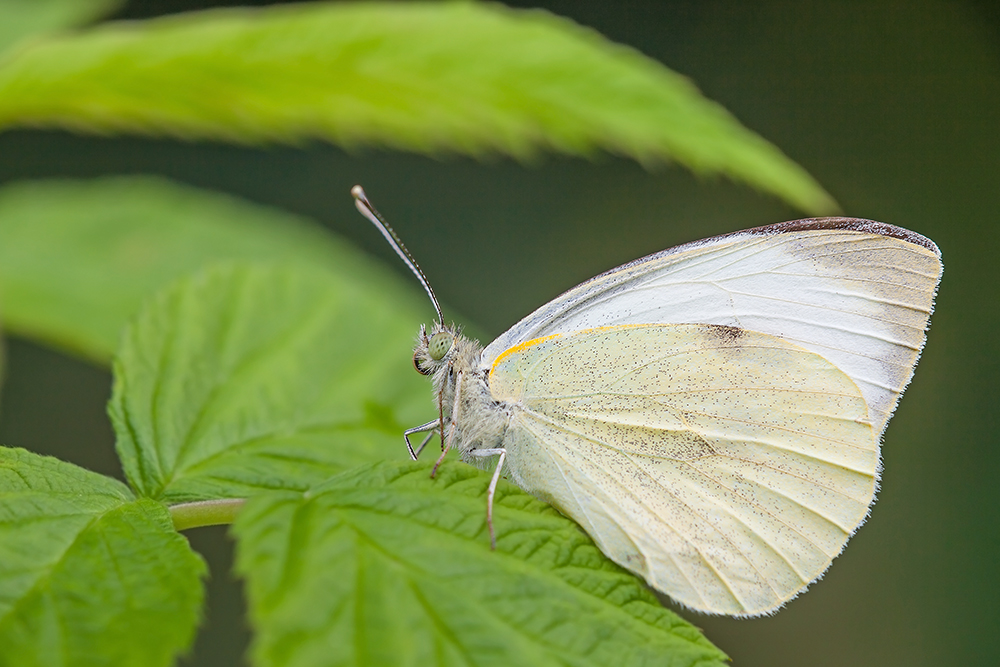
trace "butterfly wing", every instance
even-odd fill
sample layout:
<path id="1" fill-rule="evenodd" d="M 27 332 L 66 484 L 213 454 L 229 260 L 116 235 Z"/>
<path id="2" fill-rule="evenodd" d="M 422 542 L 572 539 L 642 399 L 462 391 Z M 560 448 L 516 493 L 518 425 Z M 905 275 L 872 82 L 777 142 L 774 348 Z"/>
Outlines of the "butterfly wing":
<path id="1" fill-rule="evenodd" d="M 875 491 L 879 463 L 878 436 L 869 423 L 866 403 L 854 381 L 823 357 L 774 336 L 729 327 L 705 325 L 611 326 L 548 337 L 513 347 L 496 360 L 489 375 L 492 396 L 514 407 L 506 439 L 508 470 L 515 482 L 579 522 L 608 556 L 685 605 L 711 614 L 756 615 L 774 611 L 822 574 L 866 516 Z"/>
<path id="2" fill-rule="evenodd" d="M 774 335 L 795 343 L 830 360 L 856 382 L 866 400 L 875 433 L 881 434 L 912 374 L 922 346 L 942 268 L 939 251 L 932 241 L 907 230 L 873 221 L 844 218 L 827 218 L 791 222 L 738 232 L 676 247 L 613 269 L 573 288 L 529 315 L 489 345 L 482 354 L 485 369 L 506 350 L 524 342 L 549 335 L 609 325 L 657 323 L 698 323 L 727 325 Z"/>

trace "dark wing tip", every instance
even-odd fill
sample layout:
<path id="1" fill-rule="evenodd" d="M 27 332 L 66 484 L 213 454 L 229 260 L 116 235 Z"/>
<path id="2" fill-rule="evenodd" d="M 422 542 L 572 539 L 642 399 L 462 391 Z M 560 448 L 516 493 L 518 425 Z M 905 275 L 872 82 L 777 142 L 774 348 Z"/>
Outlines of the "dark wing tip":
<path id="1" fill-rule="evenodd" d="M 652 260 L 734 237 L 749 235 L 771 236 L 802 231 L 846 230 L 895 238 L 924 248 L 934 253 L 940 259 L 941 253 L 937 245 L 928 238 L 910 230 L 889 224 L 866 219 L 839 217 L 825 217 L 823 218 L 811 218 L 782 222 L 759 227 L 735 231 L 712 237 L 679 245 L 632 261 L 602 273 L 582 285 L 629 268 L 647 263 Z"/>
<path id="2" fill-rule="evenodd" d="M 940 256 L 940 251 L 937 245 L 925 236 L 901 227 L 866 219 L 839 217 L 825 217 L 823 218 L 812 218 L 783 222 L 744 230 L 733 234 L 744 234 L 768 235 L 802 231 L 827 230 L 847 230 L 896 238 L 925 248 Z"/>

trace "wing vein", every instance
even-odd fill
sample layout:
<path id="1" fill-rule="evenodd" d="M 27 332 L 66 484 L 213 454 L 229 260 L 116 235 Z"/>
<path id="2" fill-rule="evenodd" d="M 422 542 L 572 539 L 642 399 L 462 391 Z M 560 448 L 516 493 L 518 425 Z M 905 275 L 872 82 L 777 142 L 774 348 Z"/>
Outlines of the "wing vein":
<path id="1" fill-rule="evenodd" d="M 566 467 L 575 467 L 568 460 L 553 448 L 540 447 L 539 449 L 545 452 L 556 467 L 574 498 L 585 514 L 596 534 L 596 527 L 584 504 L 580 502 L 573 485 L 566 476 L 563 467 L 554 460 L 553 456 L 558 457 Z M 664 552 L 674 565 L 675 569 L 682 575 L 689 586 L 696 594 L 704 606 L 707 602 L 674 555 L 668 552 Z M 532 433 L 538 442 L 543 442 L 544 438 L 530 427 L 530 422 L 522 420 L 522 424 L 526 430 Z M 680 535 L 676 528 L 656 514 L 672 532 Z M 648 560 L 648 556 L 633 540 L 633 546 Z M 699 551 L 699 556 L 708 563 L 707 559 Z M 656 543 L 657 541 L 648 535 L 648 531 L 646 531 L 651 542 Z"/>

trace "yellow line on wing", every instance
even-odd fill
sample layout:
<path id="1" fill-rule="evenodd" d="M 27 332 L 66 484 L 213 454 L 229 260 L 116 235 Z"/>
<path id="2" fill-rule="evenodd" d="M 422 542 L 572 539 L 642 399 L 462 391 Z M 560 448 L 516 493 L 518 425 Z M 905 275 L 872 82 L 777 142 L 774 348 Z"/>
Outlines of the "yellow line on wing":
<path id="1" fill-rule="evenodd" d="M 491 375 L 500 362 L 509 356 L 551 339 L 557 338 L 562 336 L 562 334 L 553 334 L 551 335 L 525 341 L 507 349 L 495 359 L 491 368 Z"/>
<path id="2" fill-rule="evenodd" d="M 492 374 L 498 365 L 509 356 L 554 338 L 562 337 L 564 334 L 558 333 L 525 341 L 509 348 L 503 352 L 494 360 L 490 372 Z M 639 328 L 643 327 L 648 328 L 664 326 L 663 324 L 657 323 L 641 323 L 637 324 L 633 324 L 611 325 L 596 327 L 569 332 L 570 335 L 575 335 L 592 332 L 600 332 L 630 328 Z"/>

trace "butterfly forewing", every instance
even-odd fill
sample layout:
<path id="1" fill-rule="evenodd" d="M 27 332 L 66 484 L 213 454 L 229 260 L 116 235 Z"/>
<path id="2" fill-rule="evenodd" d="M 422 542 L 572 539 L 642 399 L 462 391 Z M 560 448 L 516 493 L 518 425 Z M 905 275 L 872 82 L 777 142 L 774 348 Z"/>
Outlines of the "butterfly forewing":
<path id="1" fill-rule="evenodd" d="M 819 354 L 841 369 L 858 385 L 869 407 L 869 417 L 876 433 L 881 433 L 912 373 L 921 349 L 941 270 L 940 253 L 931 241 L 906 230 L 865 220 L 830 219 L 783 224 L 719 237 L 668 250 L 609 271 L 561 295 L 521 321 L 486 348 L 482 357 L 485 368 L 506 350 L 531 339 L 596 327 L 648 323 L 694 323 L 726 325 L 778 336 Z"/>
<path id="2" fill-rule="evenodd" d="M 581 523 L 610 558 L 645 577 L 651 585 L 690 607 L 712 613 L 755 615 L 775 610 L 823 573 L 866 515 L 874 494 L 878 470 L 878 434 L 870 425 L 867 405 L 856 383 L 826 358 L 772 335 L 721 326 L 699 325 L 609 326 L 531 341 L 507 351 L 496 360 L 489 375 L 492 397 L 513 407 L 505 442 L 512 479 Z"/>

